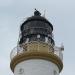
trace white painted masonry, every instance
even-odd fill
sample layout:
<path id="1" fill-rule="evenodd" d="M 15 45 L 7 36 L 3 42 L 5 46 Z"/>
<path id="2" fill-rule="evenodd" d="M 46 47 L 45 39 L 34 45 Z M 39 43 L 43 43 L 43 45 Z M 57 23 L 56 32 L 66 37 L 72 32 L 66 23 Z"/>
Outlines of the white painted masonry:
<path id="1" fill-rule="evenodd" d="M 26 60 L 22 62 L 21 62 L 18 64 L 16 66 L 14 70 L 14 75 L 59 75 L 59 70 L 57 66 L 53 63 L 49 61 L 41 59 L 29 59 L 31 60 Z"/>

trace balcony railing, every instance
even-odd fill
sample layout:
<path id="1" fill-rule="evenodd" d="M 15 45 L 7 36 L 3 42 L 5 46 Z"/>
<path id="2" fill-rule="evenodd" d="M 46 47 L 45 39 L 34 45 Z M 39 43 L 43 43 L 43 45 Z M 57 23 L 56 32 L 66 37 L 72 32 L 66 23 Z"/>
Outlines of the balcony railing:
<path id="1" fill-rule="evenodd" d="M 58 56 L 62 61 L 63 59 L 63 55 L 62 50 L 65 48 L 60 47 L 56 47 L 52 48 L 54 47 L 49 44 L 50 45 L 46 45 L 49 43 L 41 44 L 40 44 L 36 42 L 35 43 L 34 41 L 35 45 L 31 42 L 30 43 L 24 44 L 20 46 L 15 47 L 11 52 L 10 57 L 11 60 L 16 56 L 21 54 L 22 53 L 29 51 L 33 51 L 31 50 L 36 51 L 34 50 L 39 51 L 40 51 L 42 47 L 43 50 L 41 51 L 51 52 Z M 32 43 L 32 44 L 31 45 L 31 43 Z"/>

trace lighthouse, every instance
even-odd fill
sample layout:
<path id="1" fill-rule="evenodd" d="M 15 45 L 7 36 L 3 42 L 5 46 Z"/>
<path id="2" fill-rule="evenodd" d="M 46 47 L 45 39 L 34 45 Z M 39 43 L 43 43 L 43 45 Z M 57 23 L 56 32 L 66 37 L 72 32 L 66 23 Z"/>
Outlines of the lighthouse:
<path id="1" fill-rule="evenodd" d="M 64 48 L 63 46 L 57 47 L 55 44 L 55 42 L 53 36 L 53 26 L 45 17 L 41 16 L 41 13 L 37 10 L 35 10 L 34 13 L 34 15 L 30 17 L 29 17 L 21 24 L 20 29 L 20 35 L 18 45 L 11 51 L 10 56 L 11 59 L 10 66 L 11 69 L 14 74 L 15 75 L 59 75 L 63 68 L 63 52 L 61 52 L 65 49 Z"/>

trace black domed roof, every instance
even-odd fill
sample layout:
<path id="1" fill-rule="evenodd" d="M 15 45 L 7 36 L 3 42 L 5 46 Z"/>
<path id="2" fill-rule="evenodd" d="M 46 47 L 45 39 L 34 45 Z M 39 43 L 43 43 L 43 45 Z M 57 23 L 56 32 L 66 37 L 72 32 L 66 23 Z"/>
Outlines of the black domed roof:
<path id="1" fill-rule="evenodd" d="M 53 31 L 53 27 L 51 23 L 45 18 L 41 16 L 37 16 L 33 15 L 35 16 L 30 17 L 25 21 L 24 22 L 22 25 L 22 26 L 26 24 L 27 22 L 34 21 L 42 21 L 49 24 L 51 27 Z"/>
<path id="2" fill-rule="evenodd" d="M 39 40 L 37 39 L 37 35 L 40 35 L 40 41 L 45 41 L 45 37 L 48 37 L 48 39 L 54 44 L 54 42 L 53 42 L 54 40 L 52 38 L 53 25 L 45 17 L 41 16 L 41 13 L 39 11 L 36 10 L 36 11 L 34 12 L 34 16 L 31 16 L 31 17 L 27 18 L 27 20 L 24 21 L 22 24 L 20 28 L 22 37 L 21 36 L 20 43 L 22 43 L 25 42 L 28 37 L 31 42 L 31 40 Z M 53 41 L 52 40 L 53 40 Z"/>

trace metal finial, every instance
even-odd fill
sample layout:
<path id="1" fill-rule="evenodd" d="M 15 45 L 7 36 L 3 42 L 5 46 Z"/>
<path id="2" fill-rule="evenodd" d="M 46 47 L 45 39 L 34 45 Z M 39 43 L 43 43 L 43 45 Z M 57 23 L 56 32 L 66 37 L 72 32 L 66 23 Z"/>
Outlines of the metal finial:
<path id="1" fill-rule="evenodd" d="M 34 16 L 40 16 L 41 14 L 35 7 Z"/>

